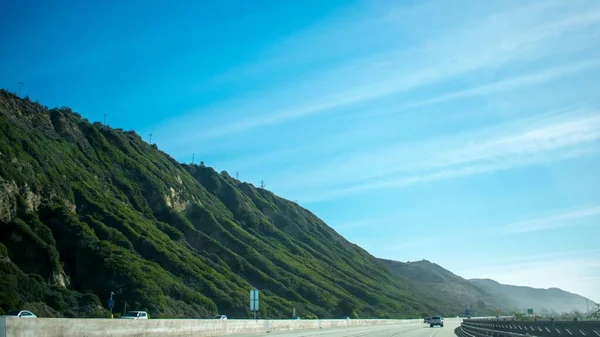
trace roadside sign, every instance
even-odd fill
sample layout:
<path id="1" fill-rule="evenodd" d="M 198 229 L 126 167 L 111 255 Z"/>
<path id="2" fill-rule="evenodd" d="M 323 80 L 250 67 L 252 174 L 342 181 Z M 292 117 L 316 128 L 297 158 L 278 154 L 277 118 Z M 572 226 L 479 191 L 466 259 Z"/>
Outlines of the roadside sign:
<path id="1" fill-rule="evenodd" d="M 108 308 L 110 309 L 114 308 L 114 301 L 113 299 L 109 299 L 108 302 Z"/>
<path id="2" fill-rule="evenodd" d="M 254 289 L 250 290 L 250 310 L 255 312 L 258 311 L 259 311 L 259 292 L 257 289 Z"/>
<path id="3" fill-rule="evenodd" d="M 466 311 L 465 309 L 465 315 L 469 315 L 470 313 L 471 312 L 467 309 Z"/>
<path id="4" fill-rule="evenodd" d="M 500 314 L 500 310 L 498 308 L 496 311 L 497 316 L 498 315 Z"/>
<path id="5" fill-rule="evenodd" d="M 529 315 L 533 315 L 533 309 L 527 309 L 527 314 Z"/>

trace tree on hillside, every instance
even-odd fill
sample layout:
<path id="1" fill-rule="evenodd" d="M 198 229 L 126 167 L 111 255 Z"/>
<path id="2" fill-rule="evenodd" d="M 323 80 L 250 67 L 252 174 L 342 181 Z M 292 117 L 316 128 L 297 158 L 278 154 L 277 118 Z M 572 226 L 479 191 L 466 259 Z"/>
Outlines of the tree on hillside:
<path id="1" fill-rule="evenodd" d="M 596 307 L 589 316 L 591 318 L 600 319 L 600 303 L 599 303 L 595 305 L 597 306 Z"/>
<path id="2" fill-rule="evenodd" d="M 514 318 L 514 319 L 519 320 L 523 320 L 525 316 L 520 309 L 513 309 L 512 314 Z"/>
<path id="3" fill-rule="evenodd" d="M 354 316 L 357 310 L 358 312 L 359 308 L 359 303 L 356 301 L 350 298 L 344 297 L 339 301 L 338 305 L 338 309 L 341 315 L 346 316 Z"/>

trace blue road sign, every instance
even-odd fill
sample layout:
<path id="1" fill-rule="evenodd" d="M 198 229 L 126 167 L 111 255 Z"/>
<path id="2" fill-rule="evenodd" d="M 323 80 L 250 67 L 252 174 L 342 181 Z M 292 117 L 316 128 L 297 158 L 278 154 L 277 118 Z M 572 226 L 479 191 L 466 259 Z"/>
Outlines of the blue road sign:
<path id="1" fill-rule="evenodd" d="M 250 310 L 253 311 L 259 311 L 259 291 L 256 289 L 254 289 L 250 291 Z"/>
<path id="2" fill-rule="evenodd" d="M 114 307 L 114 300 L 110 299 L 109 298 L 108 304 L 108 308 L 111 309 Z"/>
<path id="3" fill-rule="evenodd" d="M 470 311 L 468 309 L 466 310 L 465 311 L 465 315 L 469 315 Z"/>

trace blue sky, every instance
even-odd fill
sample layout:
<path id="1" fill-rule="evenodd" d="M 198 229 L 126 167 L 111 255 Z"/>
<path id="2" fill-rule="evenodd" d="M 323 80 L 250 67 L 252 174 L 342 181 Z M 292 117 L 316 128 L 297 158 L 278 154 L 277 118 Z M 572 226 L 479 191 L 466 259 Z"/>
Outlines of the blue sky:
<path id="1" fill-rule="evenodd" d="M 22 93 L 49 106 L 68 105 L 90 120 L 100 121 L 107 112 L 110 126 L 137 130 L 146 140 L 152 132 L 153 142 L 182 162 L 201 161 L 257 185 L 264 179 L 267 188 L 312 210 L 345 237 L 380 257 L 402 260 L 430 259 L 464 277 L 490 277 L 503 283 L 567 289 L 600 302 L 600 95 L 600 2 L 584 0 L 562 1 L 322 1 L 124 1 L 8 1 L 0 14 L 0 86 L 13 91 L 24 81 Z"/>

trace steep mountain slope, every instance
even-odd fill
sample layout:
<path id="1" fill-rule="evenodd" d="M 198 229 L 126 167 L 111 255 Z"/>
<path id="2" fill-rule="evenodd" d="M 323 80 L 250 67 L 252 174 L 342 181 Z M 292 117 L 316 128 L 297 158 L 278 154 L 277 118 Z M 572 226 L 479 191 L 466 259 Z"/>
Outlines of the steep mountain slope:
<path id="1" fill-rule="evenodd" d="M 506 311 L 511 310 L 515 307 L 515 302 L 508 297 L 501 294 L 493 293 L 463 278 L 458 276 L 438 265 L 425 260 L 407 263 L 395 261 L 379 259 L 395 272 L 417 283 L 427 286 L 431 292 L 436 294 L 440 300 L 446 303 L 453 304 L 460 303 L 464 309 L 468 308 L 479 314 L 495 314 L 496 310 Z"/>
<path id="2" fill-rule="evenodd" d="M 260 317 L 289 317 L 295 307 L 299 314 L 332 317 L 357 314 L 363 317 L 408 317 L 434 311 L 451 315 L 461 308 L 447 303 L 439 303 L 417 286 L 394 274 L 382 263 L 357 246 L 348 242 L 310 212 L 294 203 L 204 166 L 180 164 L 154 146 L 147 144 L 133 131 L 116 130 L 98 123 L 90 123 L 68 108 L 50 109 L 2 90 L 0 94 L 0 255 L 0 310 L 23 307 L 34 308 L 41 316 L 107 316 L 106 304 L 111 291 L 115 293 L 115 312 L 121 312 L 123 308 L 148 310 L 153 317 L 206 317 L 220 312 L 238 318 L 249 317 L 248 292 L 254 286 L 262 291 Z"/>
<path id="3" fill-rule="evenodd" d="M 551 311 L 562 312 L 570 312 L 575 310 L 586 312 L 588 308 L 588 303 L 591 308 L 594 302 L 582 296 L 575 294 L 556 288 L 543 289 L 528 287 L 501 284 L 493 280 L 487 279 L 471 279 L 468 281 L 493 293 L 504 295 L 516 303 L 515 307 L 521 310 L 531 308 L 536 313 L 553 312 Z"/>

